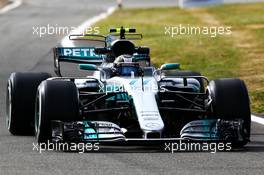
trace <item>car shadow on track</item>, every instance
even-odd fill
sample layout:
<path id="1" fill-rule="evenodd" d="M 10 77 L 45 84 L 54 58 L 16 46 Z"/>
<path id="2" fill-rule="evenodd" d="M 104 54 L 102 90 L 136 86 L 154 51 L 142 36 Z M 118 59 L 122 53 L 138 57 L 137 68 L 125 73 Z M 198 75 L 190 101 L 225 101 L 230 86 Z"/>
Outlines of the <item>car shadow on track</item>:
<path id="1" fill-rule="evenodd" d="M 85 151 L 81 153 L 85 153 L 132 153 L 228 153 L 249 152 L 264 152 L 264 142 L 255 142 L 252 144 L 244 146 L 246 147 L 240 148 L 234 148 L 230 150 L 217 150 L 213 149 L 207 150 L 168 150 L 164 147 L 135 146 L 109 146 L 101 146 L 99 150 L 95 151 Z M 58 151 L 56 152 L 75 153 L 80 153 L 80 151 Z"/>

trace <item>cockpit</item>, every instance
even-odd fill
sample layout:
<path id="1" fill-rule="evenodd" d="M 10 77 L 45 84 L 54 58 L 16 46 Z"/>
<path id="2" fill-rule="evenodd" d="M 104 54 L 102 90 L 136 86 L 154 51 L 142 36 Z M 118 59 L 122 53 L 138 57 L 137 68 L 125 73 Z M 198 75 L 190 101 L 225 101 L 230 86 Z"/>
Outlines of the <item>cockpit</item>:
<path id="1" fill-rule="evenodd" d="M 117 75 L 122 76 L 130 76 L 132 77 L 137 76 L 141 76 L 142 74 L 142 69 L 140 67 L 139 63 L 135 62 L 134 63 L 134 58 L 133 56 L 128 54 L 124 54 L 117 57 L 114 62 L 113 67 Z"/>

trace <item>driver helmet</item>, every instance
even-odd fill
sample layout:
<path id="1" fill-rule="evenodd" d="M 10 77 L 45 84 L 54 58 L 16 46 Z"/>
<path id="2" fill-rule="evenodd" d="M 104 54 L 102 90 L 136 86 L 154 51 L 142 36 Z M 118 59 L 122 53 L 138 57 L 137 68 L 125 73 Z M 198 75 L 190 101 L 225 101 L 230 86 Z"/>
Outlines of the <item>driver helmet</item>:
<path id="1" fill-rule="evenodd" d="M 138 63 L 133 62 L 133 56 L 128 54 L 124 54 L 117 57 L 114 62 L 114 67 L 116 71 L 117 74 L 123 76 L 139 76 L 140 72 L 140 68 Z"/>
<path id="2" fill-rule="evenodd" d="M 114 63 L 118 63 L 116 64 L 121 63 L 132 63 L 133 61 L 133 56 L 128 54 L 123 54 L 125 55 L 121 55 L 116 58 L 114 62 Z"/>

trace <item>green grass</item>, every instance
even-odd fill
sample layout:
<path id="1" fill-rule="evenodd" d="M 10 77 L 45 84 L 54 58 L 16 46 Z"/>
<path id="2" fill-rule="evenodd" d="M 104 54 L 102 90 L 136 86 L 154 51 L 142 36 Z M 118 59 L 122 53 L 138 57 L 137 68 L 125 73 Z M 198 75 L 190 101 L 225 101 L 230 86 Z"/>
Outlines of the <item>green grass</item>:
<path id="1" fill-rule="evenodd" d="M 171 62 L 180 62 L 182 68 L 199 71 L 204 75 L 212 79 L 223 77 L 244 77 L 243 70 L 243 62 L 250 61 L 249 53 L 245 53 L 244 49 L 237 46 L 232 36 L 218 36 L 212 39 L 210 36 L 194 35 L 184 35 L 172 37 L 165 35 L 165 26 L 176 26 L 180 24 L 194 26 L 211 26 L 207 24 L 202 19 L 198 17 L 198 13 L 191 10 L 185 10 L 177 8 L 151 8 L 149 9 L 141 9 L 119 10 L 106 19 L 99 22 L 95 26 L 99 26 L 102 34 L 108 33 L 109 28 L 124 26 L 137 28 L 138 32 L 143 33 L 144 37 L 142 41 L 137 42 L 138 45 L 145 45 L 151 47 L 151 60 L 154 65 L 159 66 L 164 63 Z M 251 5 L 230 5 L 211 7 L 203 9 L 218 20 L 222 24 L 228 26 L 232 26 L 232 30 L 247 30 L 252 36 L 249 41 L 257 44 L 254 49 L 260 50 L 262 58 L 264 54 L 261 52 L 264 41 L 263 28 L 257 28 L 260 26 L 253 26 L 253 29 L 244 25 L 264 25 L 264 20 L 263 18 L 264 4 L 253 4 Z M 252 103 L 253 111 L 264 113 L 264 87 L 256 86 L 257 82 L 245 81 L 249 85 L 250 93 L 252 97 Z M 262 71 L 264 71 L 264 62 L 263 67 Z M 250 70 L 254 73 L 254 69 Z M 248 66 L 254 66 L 250 64 Z"/>
<path id="2" fill-rule="evenodd" d="M 262 91 L 254 91 L 250 92 L 251 99 L 253 103 L 252 102 L 252 106 L 253 110 L 252 111 L 257 113 L 261 113 L 263 114 L 264 105 L 263 101 L 264 103 L 264 92 Z"/>
<path id="3" fill-rule="evenodd" d="M 219 20 L 226 25 L 230 25 L 234 28 L 232 29 L 239 34 L 237 40 L 239 40 L 241 44 L 246 43 L 248 46 L 238 48 L 242 56 L 239 68 L 239 74 L 241 78 L 245 80 L 250 92 L 251 99 L 252 103 L 252 107 L 253 111 L 264 114 L 264 3 L 255 3 L 253 4 L 244 4 L 236 5 L 220 6 L 209 8 L 208 12 L 215 16 Z"/>
<path id="4" fill-rule="evenodd" d="M 209 8 L 208 9 L 209 12 L 217 16 L 223 23 L 237 27 L 242 27 L 246 25 L 253 24 L 263 24 L 264 18 L 263 12 L 264 8 L 264 4 L 262 3 L 254 3 L 252 4 L 236 4 L 221 6 L 217 6 Z"/>

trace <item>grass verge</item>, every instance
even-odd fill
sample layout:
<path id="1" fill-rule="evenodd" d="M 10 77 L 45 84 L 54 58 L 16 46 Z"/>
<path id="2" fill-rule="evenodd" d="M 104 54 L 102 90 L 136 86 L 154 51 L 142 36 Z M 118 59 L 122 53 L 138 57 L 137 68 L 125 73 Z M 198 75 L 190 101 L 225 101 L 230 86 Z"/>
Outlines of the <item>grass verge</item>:
<path id="1" fill-rule="evenodd" d="M 226 5 L 196 9 L 162 8 L 138 9 L 122 10 L 116 11 L 113 15 L 95 25 L 101 28 L 101 33 L 107 33 L 109 28 L 122 26 L 129 27 L 136 27 L 137 31 L 144 34 L 144 39 L 136 43 L 139 45 L 145 45 L 151 47 L 151 59 L 153 64 L 157 66 L 167 62 L 177 62 L 181 63 L 183 69 L 187 69 L 199 71 L 204 75 L 212 79 L 223 77 L 239 77 L 244 79 L 249 89 L 252 103 L 252 111 L 264 114 L 264 21 L 264 3 L 256 3 L 254 4 Z M 232 35 L 219 35 L 215 37 L 211 37 L 208 35 L 178 35 L 173 38 L 165 34 L 165 27 L 172 26 L 177 26 L 180 24 L 186 26 L 204 27 L 205 26 L 231 26 Z"/>

